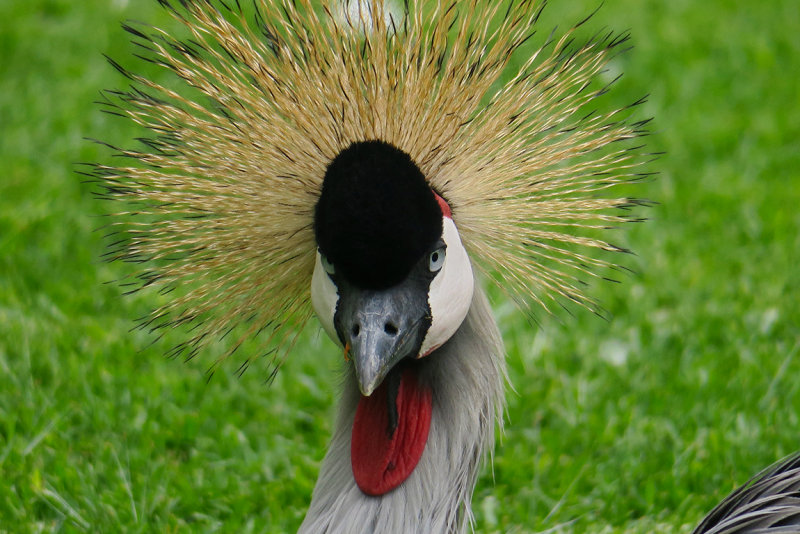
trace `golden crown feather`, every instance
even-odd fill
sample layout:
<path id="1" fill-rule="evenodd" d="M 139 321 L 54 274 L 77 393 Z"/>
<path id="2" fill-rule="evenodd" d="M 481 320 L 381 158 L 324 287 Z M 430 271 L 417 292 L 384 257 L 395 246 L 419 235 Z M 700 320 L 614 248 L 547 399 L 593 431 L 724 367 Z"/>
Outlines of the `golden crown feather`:
<path id="1" fill-rule="evenodd" d="M 169 296 L 139 324 L 142 328 L 185 327 L 189 338 L 171 352 L 191 358 L 212 340 L 230 337 L 223 360 L 248 339 L 258 335 L 277 364 L 312 314 L 309 295 L 316 248 L 313 229 L 313 212 L 328 163 L 352 142 L 379 139 L 411 155 L 435 191 L 449 203 L 464 244 L 485 277 L 496 282 L 524 308 L 570 301 L 598 312 L 598 304 L 584 294 L 583 278 L 599 276 L 615 263 L 595 256 L 591 251 L 622 251 L 598 236 L 598 231 L 632 220 L 626 209 L 644 202 L 619 195 L 619 186 L 646 176 L 640 141 L 647 121 L 629 121 L 629 106 L 605 112 L 592 111 L 591 106 L 609 87 L 598 79 L 610 60 L 628 42 L 627 34 L 603 34 L 578 44 L 574 29 L 535 48 L 530 44 L 545 2 L 464 0 L 406 1 L 400 10 L 385 1 L 255 0 L 251 6 L 207 0 L 174 4 L 161 0 L 186 33 L 182 40 L 163 30 L 125 24 L 146 59 L 174 74 L 170 82 L 156 82 L 112 62 L 132 83 L 127 91 L 107 91 L 106 107 L 149 131 L 140 150 L 117 149 L 128 165 L 97 165 L 92 172 L 101 185 L 100 195 L 126 206 L 113 212 L 115 240 L 107 257 L 141 264 L 134 288 L 155 288 Z"/>

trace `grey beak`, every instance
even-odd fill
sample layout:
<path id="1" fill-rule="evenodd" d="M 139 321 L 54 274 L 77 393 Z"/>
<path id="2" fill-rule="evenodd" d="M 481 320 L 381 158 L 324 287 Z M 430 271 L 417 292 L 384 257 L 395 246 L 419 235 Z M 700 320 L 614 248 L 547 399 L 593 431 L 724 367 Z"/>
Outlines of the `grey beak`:
<path id="1" fill-rule="evenodd" d="M 378 313 L 362 313 L 352 328 L 358 331 L 351 334 L 351 356 L 353 360 L 360 389 L 363 395 L 368 396 L 379 386 L 390 369 L 409 353 L 402 341 L 408 337 L 401 335 L 393 320 Z"/>
<path id="2" fill-rule="evenodd" d="M 371 395 L 379 386 L 389 371 L 405 357 L 416 356 L 430 325 L 430 316 L 427 303 L 427 287 L 423 289 L 405 282 L 395 287 L 380 291 L 363 290 L 353 287 L 339 287 L 340 298 L 335 318 L 336 327 L 340 336 L 349 347 L 361 393 L 365 396 Z"/>

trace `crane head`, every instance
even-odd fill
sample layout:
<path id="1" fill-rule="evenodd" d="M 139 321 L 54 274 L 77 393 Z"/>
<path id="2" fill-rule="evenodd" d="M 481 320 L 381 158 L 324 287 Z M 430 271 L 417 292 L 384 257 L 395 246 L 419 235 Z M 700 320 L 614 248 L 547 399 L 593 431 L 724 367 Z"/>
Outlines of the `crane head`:
<path id="1" fill-rule="evenodd" d="M 471 302 L 474 283 L 470 260 L 461 242 L 448 205 L 428 184 L 423 174 L 409 155 L 382 140 L 353 143 L 338 155 L 328 167 L 315 211 L 314 228 L 318 246 L 316 265 L 312 281 L 312 303 L 328 335 L 346 349 L 353 361 L 361 393 L 369 397 L 394 367 L 407 358 L 423 358 L 446 342 L 456 331 L 465 317 Z"/>

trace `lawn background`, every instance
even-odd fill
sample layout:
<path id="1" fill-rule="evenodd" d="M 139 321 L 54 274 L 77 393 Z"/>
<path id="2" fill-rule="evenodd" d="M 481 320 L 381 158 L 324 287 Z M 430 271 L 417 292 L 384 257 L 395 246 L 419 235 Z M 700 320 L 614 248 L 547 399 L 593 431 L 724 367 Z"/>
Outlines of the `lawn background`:
<path id="1" fill-rule="evenodd" d="M 687 532 L 713 504 L 759 469 L 799 447 L 800 285 L 800 4 L 795 0 L 761 2 L 721 0 L 608 0 L 590 25 L 632 32 L 635 49 L 613 64 L 626 73 L 611 97 L 621 105 L 651 94 L 638 116 L 656 116 L 649 148 L 667 153 L 653 165 L 661 177 L 639 187 L 637 193 L 661 203 L 648 213 L 651 221 L 615 238 L 638 252 L 630 264 L 638 273 L 593 289 L 614 317 L 608 323 L 588 313 L 544 319 L 535 329 L 502 300 L 495 304 L 507 345 L 512 383 L 505 436 L 497 449 L 493 470 L 485 469 L 474 498 L 477 532 Z M 148 348 L 149 336 L 129 331 L 133 319 L 148 309 L 147 295 L 122 298 L 111 281 L 126 269 L 97 260 L 104 250 L 97 215 L 102 211 L 74 171 L 76 162 L 104 160 L 108 152 L 82 138 L 127 139 L 132 132 L 92 104 L 101 89 L 125 85 L 101 54 L 127 60 L 133 50 L 118 23 L 128 18 L 165 23 L 167 19 L 153 1 L 0 0 L 0 532 L 294 532 L 302 519 L 330 430 L 340 356 L 313 324 L 271 388 L 257 368 L 235 379 L 235 364 L 206 383 L 207 359 L 187 364 L 162 358 L 170 339 Z M 550 2 L 543 25 L 545 35 L 558 20 L 564 28 L 598 7 L 594 1 Z"/>

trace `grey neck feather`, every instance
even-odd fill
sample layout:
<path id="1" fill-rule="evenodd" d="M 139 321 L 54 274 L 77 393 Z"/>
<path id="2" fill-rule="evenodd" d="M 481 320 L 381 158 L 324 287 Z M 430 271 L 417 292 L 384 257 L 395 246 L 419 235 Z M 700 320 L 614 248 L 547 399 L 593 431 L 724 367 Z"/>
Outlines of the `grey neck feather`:
<path id="1" fill-rule="evenodd" d="M 359 395 L 353 372 L 349 369 L 332 440 L 322 465 L 309 510 L 299 532 L 316 534 L 431 533 L 463 533 L 472 518 L 470 503 L 481 461 L 493 447 L 495 424 L 501 426 L 504 406 L 505 365 L 501 338 L 484 293 L 477 285 L 471 308 L 462 326 L 446 344 L 425 359 L 419 378 L 431 386 L 433 393 L 433 412 L 427 444 L 417 467 L 401 486 L 381 497 L 371 497 L 363 494 L 354 481 L 350 457 L 351 430 Z"/>

